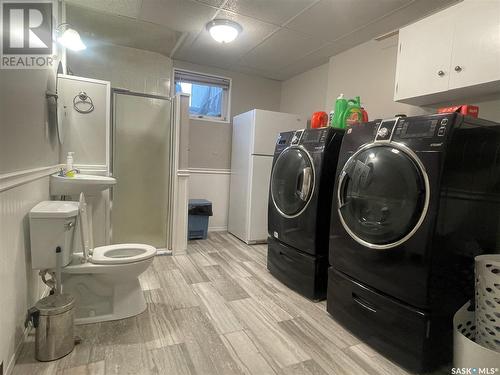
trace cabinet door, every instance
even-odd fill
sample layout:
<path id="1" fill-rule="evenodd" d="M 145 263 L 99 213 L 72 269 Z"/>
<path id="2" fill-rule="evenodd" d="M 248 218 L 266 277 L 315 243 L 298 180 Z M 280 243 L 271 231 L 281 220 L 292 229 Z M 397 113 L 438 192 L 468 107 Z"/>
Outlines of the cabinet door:
<path id="1" fill-rule="evenodd" d="M 500 0 L 478 0 L 476 1 L 465 1 L 461 3 L 456 20 L 451 64 L 450 89 L 466 87 L 500 80 Z"/>
<path id="2" fill-rule="evenodd" d="M 436 14 L 399 30 L 399 40 L 394 100 L 423 96 L 431 94 L 448 90 L 450 71 L 450 61 L 452 49 L 453 29 L 453 13 L 448 10 Z"/>

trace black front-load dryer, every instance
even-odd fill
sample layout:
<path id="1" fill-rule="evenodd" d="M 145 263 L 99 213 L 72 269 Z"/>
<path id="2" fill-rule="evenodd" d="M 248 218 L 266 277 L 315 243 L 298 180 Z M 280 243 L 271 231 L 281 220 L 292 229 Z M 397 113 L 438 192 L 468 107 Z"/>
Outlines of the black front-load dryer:
<path id="1" fill-rule="evenodd" d="M 328 260 L 328 242 L 333 186 L 339 150 L 344 131 L 331 128 L 308 129 L 282 133 L 278 137 L 275 150 L 271 176 L 268 212 L 268 268 L 273 275 L 293 289 L 311 299 L 323 299 L 326 293 Z"/>
<path id="2" fill-rule="evenodd" d="M 500 251 L 500 124 L 450 113 L 446 114 L 400 118 L 371 122 L 349 128 L 345 135 L 340 153 L 333 199 L 329 256 L 330 264 L 327 309 L 335 318 L 393 360 L 414 371 L 428 371 L 450 358 L 452 345 L 452 316 L 474 293 L 473 269 L 475 256 L 484 253 L 494 253 Z"/>

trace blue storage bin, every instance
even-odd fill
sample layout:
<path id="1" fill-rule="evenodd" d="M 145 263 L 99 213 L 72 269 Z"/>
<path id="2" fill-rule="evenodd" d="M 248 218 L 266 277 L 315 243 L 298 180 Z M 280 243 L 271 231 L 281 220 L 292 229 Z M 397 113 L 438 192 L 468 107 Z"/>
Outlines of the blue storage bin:
<path id="1" fill-rule="evenodd" d="M 210 201 L 203 199 L 190 199 L 188 209 L 188 240 L 199 239 L 207 239 L 209 217 L 213 215 L 212 210 L 212 204 Z"/>

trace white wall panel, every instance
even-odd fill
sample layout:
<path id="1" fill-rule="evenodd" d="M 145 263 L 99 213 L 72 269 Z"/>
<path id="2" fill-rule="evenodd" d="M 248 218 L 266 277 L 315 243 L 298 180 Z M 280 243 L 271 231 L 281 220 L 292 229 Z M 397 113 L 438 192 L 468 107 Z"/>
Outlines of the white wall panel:
<path id="1" fill-rule="evenodd" d="M 189 199 L 206 199 L 212 202 L 213 211 L 213 215 L 209 220 L 209 230 L 215 231 L 227 229 L 227 222 L 229 202 L 230 171 L 226 170 L 212 170 L 190 169 L 189 188 Z"/>
<path id="2" fill-rule="evenodd" d="M 28 213 L 38 202 L 49 199 L 49 190 L 48 177 L 44 177 L 2 192 L 0 194 L 0 279 L 2 283 L 2 307 L 0 311 L 0 359 L 4 361 L 4 369 L 8 372 L 13 365 L 14 355 L 23 339 L 24 327 L 24 321 L 27 311 L 40 297 L 44 289 L 37 272 L 31 269 Z"/>

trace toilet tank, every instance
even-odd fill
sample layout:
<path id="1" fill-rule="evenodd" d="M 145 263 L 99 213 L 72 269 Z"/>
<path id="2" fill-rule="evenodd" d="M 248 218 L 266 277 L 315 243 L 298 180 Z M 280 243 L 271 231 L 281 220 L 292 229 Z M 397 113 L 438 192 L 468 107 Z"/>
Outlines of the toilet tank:
<path id="1" fill-rule="evenodd" d="M 36 205 L 29 213 L 30 229 L 31 253 L 32 269 L 54 269 L 56 266 L 56 248 L 61 246 L 62 254 L 62 266 L 68 265 L 71 261 L 73 246 L 74 235 L 79 206 L 78 202 L 66 201 L 43 201 Z"/>

